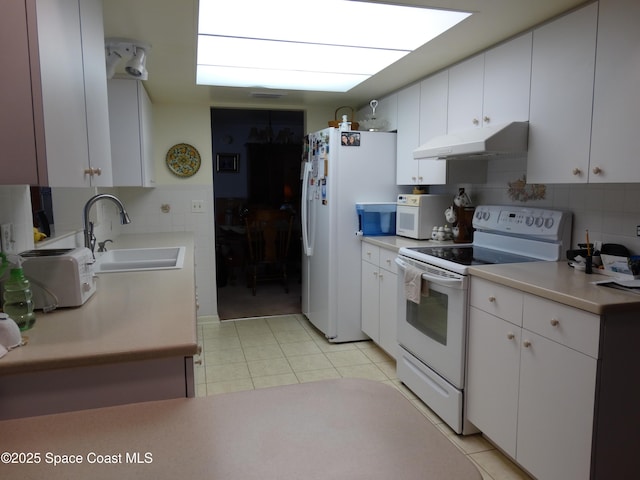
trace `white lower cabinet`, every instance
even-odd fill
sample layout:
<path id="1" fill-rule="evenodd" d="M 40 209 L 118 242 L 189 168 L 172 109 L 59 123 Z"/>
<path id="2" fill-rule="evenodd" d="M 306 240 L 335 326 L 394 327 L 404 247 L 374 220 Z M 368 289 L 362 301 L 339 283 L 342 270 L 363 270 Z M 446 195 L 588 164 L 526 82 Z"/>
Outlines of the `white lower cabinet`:
<path id="1" fill-rule="evenodd" d="M 600 317 L 595 315 L 472 276 L 467 375 L 467 418 L 499 447 L 538 479 L 586 479 L 590 477 Z"/>
<path id="2" fill-rule="evenodd" d="M 364 242 L 362 242 L 362 289 L 361 293 L 362 311 L 362 331 L 366 334 L 377 344 L 395 359 L 397 355 L 397 337 L 396 333 L 397 317 L 397 284 L 398 278 L 397 267 L 395 263 L 397 252 Z"/>

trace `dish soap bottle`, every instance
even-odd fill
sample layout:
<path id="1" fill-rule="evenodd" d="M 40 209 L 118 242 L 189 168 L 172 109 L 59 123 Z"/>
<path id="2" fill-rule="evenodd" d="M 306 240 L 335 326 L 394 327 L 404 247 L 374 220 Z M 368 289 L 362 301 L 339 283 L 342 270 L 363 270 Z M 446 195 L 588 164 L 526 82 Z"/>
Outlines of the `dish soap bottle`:
<path id="1" fill-rule="evenodd" d="M 36 318 L 34 312 L 34 307 L 30 282 L 25 276 L 22 267 L 11 268 L 9 279 L 4 283 L 3 306 L 3 311 L 16 322 L 21 331 L 30 329 L 35 323 Z"/>

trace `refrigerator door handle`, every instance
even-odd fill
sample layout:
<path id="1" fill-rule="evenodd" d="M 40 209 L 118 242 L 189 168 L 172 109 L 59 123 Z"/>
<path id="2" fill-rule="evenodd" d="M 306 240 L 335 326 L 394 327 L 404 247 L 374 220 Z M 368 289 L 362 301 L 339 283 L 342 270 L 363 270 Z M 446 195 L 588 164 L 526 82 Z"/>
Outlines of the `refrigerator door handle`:
<path id="1" fill-rule="evenodd" d="M 305 162 L 303 174 L 302 197 L 301 221 L 302 225 L 303 248 L 306 256 L 313 256 L 313 249 L 311 245 L 311 240 L 309 237 L 309 199 L 308 195 L 309 185 L 309 181 L 311 173 L 311 162 Z"/>

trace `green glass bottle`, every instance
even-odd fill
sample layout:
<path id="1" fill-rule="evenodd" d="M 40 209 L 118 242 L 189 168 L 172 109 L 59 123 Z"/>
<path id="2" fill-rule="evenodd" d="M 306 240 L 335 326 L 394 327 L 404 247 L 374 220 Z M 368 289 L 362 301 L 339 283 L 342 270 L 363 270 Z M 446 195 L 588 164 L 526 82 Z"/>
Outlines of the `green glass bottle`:
<path id="1" fill-rule="evenodd" d="M 16 322 L 21 331 L 30 329 L 35 323 L 36 319 L 32 297 L 32 293 L 29 280 L 24 276 L 23 268 L 12 268 L 10 271 L 10 278 L 4 283 L 3 306 L 3 311 Z"/>

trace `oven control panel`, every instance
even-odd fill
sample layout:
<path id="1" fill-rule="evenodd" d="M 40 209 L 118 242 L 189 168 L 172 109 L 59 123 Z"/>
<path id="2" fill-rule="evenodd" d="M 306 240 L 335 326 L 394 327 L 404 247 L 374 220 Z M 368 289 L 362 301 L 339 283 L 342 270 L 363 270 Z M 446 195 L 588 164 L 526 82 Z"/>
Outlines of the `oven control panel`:
<path id="1" fill-rule="evenodd" d="M 531 207 L 483 205 L 477 207 L 474 213 L 473 226 L 476 230 L 498 232 L 556 240 L 562 238 L 567 223 L 567 218 L 571 219 L 571 213 L 562 211 Z"/>

